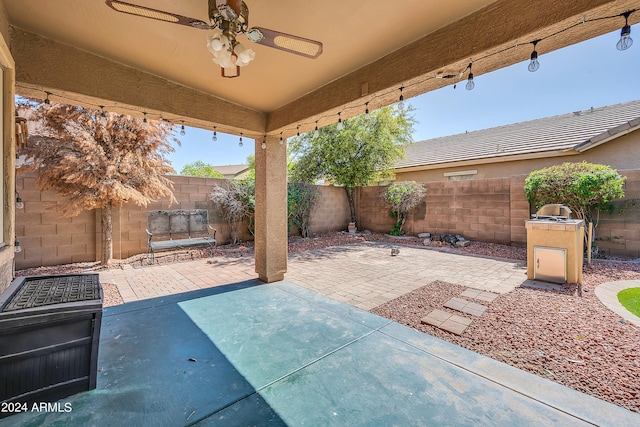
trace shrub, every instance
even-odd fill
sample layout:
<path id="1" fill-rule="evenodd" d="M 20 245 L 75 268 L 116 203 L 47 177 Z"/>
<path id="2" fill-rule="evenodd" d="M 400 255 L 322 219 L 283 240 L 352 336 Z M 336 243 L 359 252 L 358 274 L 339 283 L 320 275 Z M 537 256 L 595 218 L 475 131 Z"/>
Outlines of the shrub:
<path id="1" fill-rule="evenodd" d="M 253 235 L 255 219 L 255 183 L 251 180 L 244 180 L 240 181 L 232 180 L 229 183 L 229 188 L 225 188 L 216 184 L 213 189 L 210 195 L 210 199 L 221 210 L 223 217 L 231 227 L 231 236 L 233 245 L 239 243 L 239 235 L 237 229 L 237 223 L 244 221 L 248 223 L 249 232 Z"/>
<path id="2" fill-rule="evenodd" d="M 391 184 L 382 195 L 391 208 L 391 215 L 397 220 L 389 234 L 398 236 L 404 234 L 403 227 L 406 219 L 406 215 L 420 203 L 426 193 L 426 189 L 422 183 L 417 183 L 415 181 L 401 182 Z"/>
<path id="3" fill-rule="evenodd" d="M 289 219 L 300 231 L 302 237 L 309 237 L 311 224 L 310 219 L 312 210 L 319 195 L 319 193 L 315 186 L 304 183 L 290 183 L 288 186 L 288 213 Z"/>
<path id="4" fill-rule="evenodd" d="M 554 203 L 564 204 L 569 207 L 578 218 L 594 224 L 594 236 L 599 219 L 600 211 L 611 212 L 613 208 L 612 200 L 624 197 L 623 185 L 626 178 L 619 175 L 615 169 L 605 165 L 583 162 L 579 163 L 567 163 L 549 167 L 531 172 L 526 179 L 524 188 L 527 199 L 537 209 L 545 204 Z"/>

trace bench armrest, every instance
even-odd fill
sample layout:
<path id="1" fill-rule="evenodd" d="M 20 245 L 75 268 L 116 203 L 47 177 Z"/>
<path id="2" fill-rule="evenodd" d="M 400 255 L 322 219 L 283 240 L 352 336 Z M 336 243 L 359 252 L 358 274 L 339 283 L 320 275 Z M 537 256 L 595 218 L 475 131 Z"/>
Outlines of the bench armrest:
<path id="1" fill-rule="evenodd" d="M 208 225 L 209 230 L 213 230 L 213 237 L 214 241 L 216 239 L 216 235 L 217 231 L 215 228 L 210 225 Z"/>
<path id="2" fill-rule="evenodd" d="M 148 242 L 151 242 L 151 240 L 153 236 L 153 234 L 147 229 L 145 229 L 146 232 L 148 236 Z"/>

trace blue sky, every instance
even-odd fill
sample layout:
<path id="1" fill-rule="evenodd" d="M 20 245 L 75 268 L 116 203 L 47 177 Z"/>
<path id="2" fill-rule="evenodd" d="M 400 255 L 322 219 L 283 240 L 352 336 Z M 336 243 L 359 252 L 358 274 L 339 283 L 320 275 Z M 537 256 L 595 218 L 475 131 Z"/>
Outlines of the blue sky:
<path id="1" fill-rule="evenodd" d="M 529 59 L 509 67 L 487 74 L 474 76 L 475 88 L 471 91 L 465 90 L 463 81 L 455 90 L 452 85 L 407 100 L 415 109 L 416 126 L 413 138 L 417 141 L 576 111 L 640 99 L 640 83 L 637 76 L 640 69 L 640 41 L 626 51 L 619 51 L 614 47 L 619 39 L 619 30 L 539 57 L 540 69 L 533 73 L 527 70 Z M 212 142 L 212 131 L 186 127 L 186 136 L 176 135 L 183 143 L 169 157 L 178 173 L 185 164 L 200 160 L 213 165 L 245 164 L 247 156 L 254 153 L 254 141 L 245 137 L 243 148 L 238 147 L 238 137 L 219 133 L 217 142 Z M 637 29 L 632 27 L 631 37 Z"/>

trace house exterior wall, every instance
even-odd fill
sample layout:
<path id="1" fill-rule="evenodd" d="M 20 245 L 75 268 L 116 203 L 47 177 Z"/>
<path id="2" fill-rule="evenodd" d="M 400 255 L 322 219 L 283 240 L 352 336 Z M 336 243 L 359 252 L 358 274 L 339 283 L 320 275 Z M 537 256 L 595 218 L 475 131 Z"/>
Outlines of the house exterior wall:
<path id="1" fill-rule="evenodd" d="M 0 79 L 0 85 L 2 89 L 2 96 L 0 100 L 2 104 L 0 119 L 2 123 L 1 129 L 2 161 L 0 169 L 2 179 L 0 188 L 2 212 L 0 224 L 1 228 L 0 239 L 0 292 L 7 288 L 13 278 L 14 271 L 15 203 L 14 187 L 15 183 L 15 120 L 14 115 L 15 109 L 14 105 L 15 83 L 15 64 L 14 59 L 9 50 L 9 40 L 8 21 L 4 5 L 0 2 L 0 66 L 2 70 L 2 79 Z"/>
<path id="2" fill-rule="evenodd" d="M 396 181 L 411 181 L 424 182 L 447 181 L 446 173 L 473 170 L 477 170 L 477 174 L 473 178 L 477 180 L 481 179 L 500 178 L 521 175 L 528 175 L 531 171 L 566 162 L 579 162 L 584 161 L 601 164 L 605 164 L 617 169 L 640 169 L 640 156 L 635 155 L 640 149 L 640 130 L 635 132 L 625 135 L 581 153 L 574 151 L 563 153 L 554 153 L 554 157 L 536 158 L 521 160 L 501 162 L 497 162 L 493 159 L 462 162 L 458 165 L 450 164 L 426 170 L 407 172 L 396 170 Z"/>

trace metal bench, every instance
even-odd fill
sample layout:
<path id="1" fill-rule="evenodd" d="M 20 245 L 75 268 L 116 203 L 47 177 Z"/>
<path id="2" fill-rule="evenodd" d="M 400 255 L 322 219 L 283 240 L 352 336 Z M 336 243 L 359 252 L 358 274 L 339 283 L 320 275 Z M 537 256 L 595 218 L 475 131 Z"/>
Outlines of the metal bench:
<path id="1" fill-rule="evenodd" d="M 148 247 L 147 256 L 153 264 L 155 260 L 155 253 L 161 251 L 200 246 L 208 246 L 213 257 L 213 249 L 216 245 L 216 234 L 217 230 L 209 225 L 208 215 L 208 211 L 204 209 L 198 209 L 194 210 L 154 211 L 149 212 L 147 220 L 149 225 L 146 231 L 148 235 Z M 213 230 L 213 236 L 210 235 Z"/>

